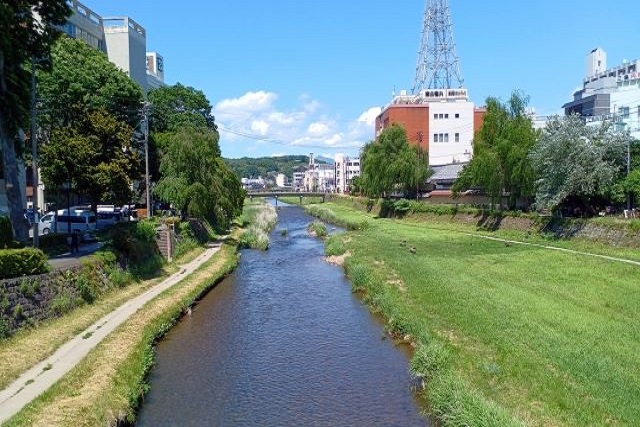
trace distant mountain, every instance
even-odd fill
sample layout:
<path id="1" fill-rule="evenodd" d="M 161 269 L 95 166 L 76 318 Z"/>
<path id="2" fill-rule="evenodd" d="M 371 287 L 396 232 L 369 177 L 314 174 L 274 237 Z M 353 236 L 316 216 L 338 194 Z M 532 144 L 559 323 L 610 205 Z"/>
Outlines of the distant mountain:
<path id="1" fill-rule="evenodd" d="M 322 156 L 316 156 L 315 159 L 316 163 L 322 163 L 329 164 L 333 165 L 335 163 L 334 159 Z"/>
<path id="2" fill-rule="evenodd" d="M 238 159 L 223 159 L 227 164 L 239 178 L 256 178 L 260 176 L 264 178 L 273 173 L 277 174 L 282 173 L 291 178 L 295 169 L 300 167 L 307 168 L 309 161 L 309 157 L 304 155 L 291 155 L 289 156 L 250 158 L 246 157 Z M 321 158 L 316 158 L 316 163 L 328 163 L 329 159 Z"/>

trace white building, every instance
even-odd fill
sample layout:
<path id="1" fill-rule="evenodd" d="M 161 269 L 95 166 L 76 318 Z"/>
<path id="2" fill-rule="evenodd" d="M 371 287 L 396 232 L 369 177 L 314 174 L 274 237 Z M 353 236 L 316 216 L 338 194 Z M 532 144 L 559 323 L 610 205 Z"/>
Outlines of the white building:
<path id="1" fill-rule="evenodd" d="M 148 86 L 147 79 L 146 50 L 146 30 L 132 19 L 128 17 L 104 17 L 103 22 L 106 46 L 109 60 L 129 75 L 129 77 L 138 83 L 142 89 L 146 92 Z"/>
<path id="2" fill-rule="evenodd" d="M 335 189 L 335 174 L 334 165 L 322 164 L 316 163 L 312 152 L 310 156 L 310 161 L 308 169 L 305 173 L 303 181 L 303 190 L 310 192 L 333 192 Z"/>
<path id="3" fill-rule="evenodd" d="M 611 121 L 621 130 L 629 131 L 634 138 L 640 139 L 640 60 L 626 61 L 614 68 L 607 68 L 607 56 L 604 50 L 597 48 L 590 52 L 587 58 L 587 74 L 583 80 L 582 87 L 574 93 L 574 100 L 563 106 L 566 114 L 580 114 L 588 123 L 599 124 L 605 121 Z"/>
<path id="4" fill-rule="evenodd" d="M 292 181 L 292 186 L 294 190 L 299 190 L 304 188 L 304 183 L 305 171 L 301 170 L 297 170 L 293 172 Z"/>
<path id="5" fill-rule="evenodd" d="M 335 169 L 335 192 L 345 194 L 349 193 L 352 179 L 360 175 L 360 157 L 351 158 L 342 154 L 337 154 L 335 157 L 334 171 Z"/>
<path id="6" fill-rule="evenodd" d="M 164 60 L 162 56 L 156 52 L 146 52 L 146 62 L 147 84 L 148 89 L 155 89 L 160 87 L 165 86 L 164 77 Z"/>
<path id="7" fill-rule="evenodd" d="M 409 95 L 403 90 L 399 96 L 395 96 L 390 104 L 384 108 L 380 115 L 376 119 L 376 137 L 385 129 L 395 124 L 402 126 L 406 131 L 409 142 L 423 151 L 428 151 L 429 157 L 429 165 L 433 166 L 465 162 L 470 160 L 473 152 L 472 145 L 475 130 L 480 128 L 485 112 L 484 108 L 478 108 L 469 100 L 467 90 L 463 88 L 455 89 L 434 89 L 424 90 L 416 95 Z"/>
<path id="8" fill-rule="evenodd" d="M 279 188 L 283 188 L 288 186 L 288 179 L 286 175 L 281 173 L 278 173 L 276 177 L 276 186 Z"/>

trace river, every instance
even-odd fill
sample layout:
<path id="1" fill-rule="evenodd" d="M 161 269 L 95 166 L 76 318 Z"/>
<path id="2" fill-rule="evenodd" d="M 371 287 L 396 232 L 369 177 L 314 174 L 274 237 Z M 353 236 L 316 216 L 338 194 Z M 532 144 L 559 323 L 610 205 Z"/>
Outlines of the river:
<path id="1" fill-rule="evenodd" d="M 138 414 L 137 426 L 424 426 L 428 422 L 419 415 L 420 405 L 411 391 L 411 380 L 408 371 L 408 354 L 385 336 L 382 326 L 352 292 L 341 268 L 324 262 L 322 241 L 307 234 L 306 227 L 313 220 L 299 207 L 280 206 L 278 224 L 271 235 L 271 248 L 267 251 L 243 250 L 237 270 L 211 291 L 195 308 L 191 316 L 186 317 L 173 328 L 157 346 L 156 362 L 149 379 L 151 387 Z"/>

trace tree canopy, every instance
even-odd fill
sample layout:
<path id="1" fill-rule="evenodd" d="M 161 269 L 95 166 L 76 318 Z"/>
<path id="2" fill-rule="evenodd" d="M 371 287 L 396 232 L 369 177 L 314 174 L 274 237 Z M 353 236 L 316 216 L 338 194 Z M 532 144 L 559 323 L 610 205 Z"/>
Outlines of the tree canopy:
<path id="1" fill-rule="evenodd" d="M 75 193 L 86 196 L 92 204 L 105 203 L 123 204 L 132 201 L 131 183 L 140 176 L 140 159 L 142 154 L 135 143 L 134 128 L 140 120 L 139 114 L 142 98 L 142 91 L 138 85 L 107 59 L 103 53 L 87 45 L 83 41 L 61 37 L 52 50 L 52 69 L 38 73 L 41 104 L 39 111 L 45 137 L 40 147 L 41 155 L 40 163 L 44 183 L 51 188 L 58 188 L 69 183 L 73 184 Z"/>
<path id="2" fill-rule="evenodd" d="M 620 179 L 626 163 L 626 151 L 631 137 L 627 134 L 615 132 L 609 123 L 596 126 L 589 126 L 577 115 L 561 117 L 555 117 L 550 120 L 533 147 L 529 156 L 535 173 L 536 205 L 540 208 L 555 208 L 571 198 L 577 199 L 585 207 L 591 207 L 595 198 L 607 196 L 613 189 L 613 185 Z"/>
<path id="3" fill-rule="evenodd" d="M 217 133 L 210 131 L 200 131 L 188 127 L 179 131 L 160 134 L 157 138 L 166 149 L 161 162 L 160 171 L 162 176 L 158 182 L 154 192 L 159 198 L 174 205 L 186 216 L 192 216 L 208 220 L 213 224 L 226 227 L 232 218 L 240 214 L 244 198 L 244 193 L 239 180 L 229 169 L 220 156 Z"/>
<path id="4" fill-rule="evenodd" d="M 187 126 L 198 128 L 207 128 L 213 130 L 217 130 L 211 111 L 211 104 L 202 91 L 190 87 L 184 86 L 179 83 L 172 86 L 166 86 L 151 90 L 148 96 L 149 100 L 152 105 L 151 124 L 151 130 L 158 133 L 165 132 L 175 132 Z"/>
<path id="5" fill-rule="evenodd" d="M 151 120 L 152 138 L 159 149 L 160 175 L 154 194 L 162 200 L 171 204 L 180 210 L 183 216 L 192 216 L 204 219 L 219 227 L 226 227 L 234 217 L 241 213 L 245 195 L 238 177 L 234 175 L 222 159 L 219 144 L 219 135 L 210 112 L 212 106 L 201 91 L 178 84 L 174 86 L 161 88 L 151 92 L 150 97 L 152 112 Z"/>
<path id="6" fill-rule="evenodd" d="M 409 146 L 405 129 L 396 124 L 382 131 L 376 140 L 365 145 L 361 157 L 362 170 L 360 179 L 358 183 L 365 195 L 372 198 L 387 197 L 397 191 L 406 195 L 410 194 L 423 184 L 429 175 L 429 171 L 427 163 L 417 148 Z"/>
<path id="7" fill-rule="evenodd" d="M 41 168 L 44 184 L 58 189 L 68 183 L 72 184 L 76 192 L 87 197 L 94 206 L 100 203 L 121 204 L 129 203 L 132 199 L 131 183 L 139 174 L 139 156 L 132 150 L 133 130 L 127 124 L 117 119 L 104 110 L 98 110 L 88 114 L 83 120 L 75 123 L 73 127 L 57 128 L 53 130 L 50 141 L 41 147 Z"/>
<path id="8" fill-rule="evenodd" d="M 60 38 L 52 48 L 52 70 L 38 73 L 38 86 L 40 103 L 39 110 L 39 123 L 47 129 L 68 126 L 83 119 L 89 111 L 104 110 L 118 120 L 122 121 L 135 128 L 140 121 L 140 114 L 143 98 L 142 89 L 126 73 L 110 62 L 104 53 L 89 46 L 83 41 L 64 37 Z"/>
<path id="9" fill-rule="evenodd" d="M 471 161 L 456 181 L 453 187 L 454 194 L 476 187 L 481 187 L 491 199 L 492 205 L 500 204 L 504 193 L 508 194 L 508 206 L 514 209 L 519 199 L 529 199 L 534 195 L 533 178 L 533 171 L 527 156 L 536 139 L 536 133 L 526 112 L 527 98 L 519 92 L 514 92 L 506 105 L 495 98 L 487 98 L 487 111 L 484 117 L 483 125 L 473 138 L 474 154 Z"/>
<path id="10" fill-rule="evenodd" d="M 0 149 L 2 153 L 2 168 L 8 202 L 9 212 L 16 238 L 20 240 L 27 240 L 27 225 L 23 219 L 24 202 L 21 195 L 15 146 L 18 129 L 27 126 L 30 104 L 30 88 L 29 83 L 31 75 L 30 67 L 26 67 L 28 62 L 47 58 L 50 47 L 59 33 L 54 26 L 63 24 L 70 13 L 70 8 L 65 0 L 40 1 L 36 0 L 23 0 L 0 3 L 0 80 Z"/>

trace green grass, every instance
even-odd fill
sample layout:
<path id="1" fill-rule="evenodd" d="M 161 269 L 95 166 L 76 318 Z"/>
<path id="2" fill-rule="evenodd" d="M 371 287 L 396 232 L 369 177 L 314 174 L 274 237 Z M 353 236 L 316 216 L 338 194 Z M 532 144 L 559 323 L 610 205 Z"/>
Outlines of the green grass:
<path id="1" fill-rule="evenodd" d="M 387 318 L 389 329 L 414 341 L 418 347 L 413 360 L 413 372 L 425 378 L 425 391 L 432 411 L 444 426 L 485 425 L 573 426 L 640 425 L 640 294 L 639 267 L 582 255 L 569 254 L 536 247 L 485 240 L 464 234 L 470 229 L 454 225 L 427 224 L 416 221 L 379 219 L 343 206 L 325 204 L 340 220 L 355 223 L 366 221 L 369 227 L 347 233 L 336 246 L 351 253 L 346 268 L 355 288 L 365 294 L 365 301 Z M 563 246 L 573 249 L 585 249 L 580 242 L 564 241 Z"/>
<path id="2" fill-rule="evenodd" d="M 250 248 L 254 249 L 267 250 L 270 243 L 268 234 L 275 226 L 277 222 L 277 214 L 274 206 L 265 203 L 263 201 L 256 202 L 245 204 L 241 221 L 243 226 L 246 227 L 244 231 L 241 235 L 239 241 L 241 248 Z"/>

